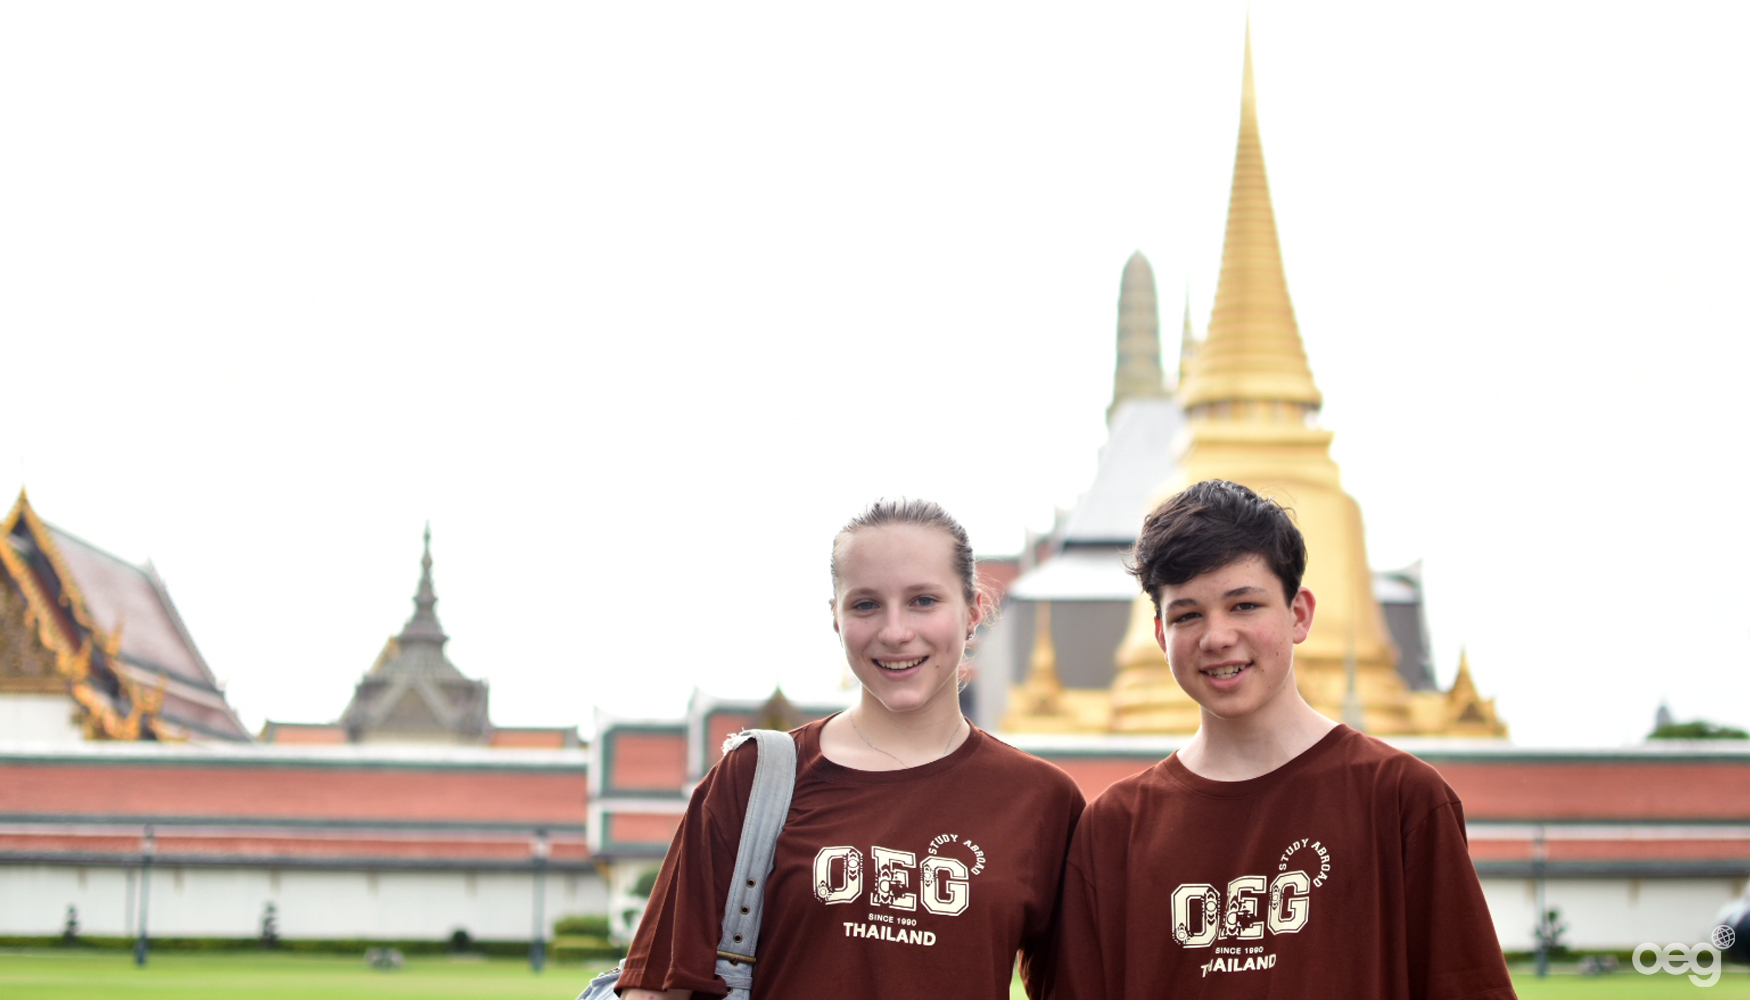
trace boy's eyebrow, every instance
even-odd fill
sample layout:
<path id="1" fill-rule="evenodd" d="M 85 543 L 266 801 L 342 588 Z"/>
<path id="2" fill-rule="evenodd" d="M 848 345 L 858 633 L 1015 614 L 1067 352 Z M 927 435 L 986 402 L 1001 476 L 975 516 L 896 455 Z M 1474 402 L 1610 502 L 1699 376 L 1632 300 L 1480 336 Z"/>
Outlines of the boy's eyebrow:
<path id="1" fill-rule="evenodd" d="M 1267 588 L 1254 585 L 1245 585 L 1231 589 L 1223 594 L 1222 598 L 1230 598 L 1253 593 L 1260 593 L 1267 592 Z M 1170 602 L 1164 607 L 1173 608 L 1185 605 L 1193 605 L 1198 603 L 1195 598 L 1185 597 Z"/>

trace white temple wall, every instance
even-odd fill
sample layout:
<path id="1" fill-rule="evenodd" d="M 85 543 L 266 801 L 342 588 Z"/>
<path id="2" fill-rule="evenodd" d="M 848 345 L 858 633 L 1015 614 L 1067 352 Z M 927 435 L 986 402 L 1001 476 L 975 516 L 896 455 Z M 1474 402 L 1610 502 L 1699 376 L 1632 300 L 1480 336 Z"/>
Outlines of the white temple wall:
<path id="1" fill-rule="evenodd" d="M 480 940 L 529 940 L 533 921 L 532 872 L 475 871 L 323 870 L 153 865 L 149 881 L 147 930 L 154 937 L 258 938 L 266 903 L 275 904 L 278 933 L 283 939 L 447 939 L 457 928 Z M 137 869 L 93 866 L 24 865 L 0 867 L 0 935 L 40 936 L 61 934 L 69 904 L 77 907 L 81 934 L 93 936 L 133 936 L 138 905 Z M 546 872 L 543 923 L 550 935 L 553 920 L 566 915 L 607 913 L 607 887 L 595 872 Z"/>
<path id="2" fill-rule="evenodd" d="M 0 742 L 74 743 L 83 741 L 84 735 L 80 726 L 73 720 L 77 705 L 69 696 L 62 694 L 0 694 Z"/>
<path id="3" fill-rule="evenodd" d="M 153 937 L 259 937 L 265 903 L 274 902 L 280 937 L 288 939 L 447 939 L 458 927 L 480 940 L 527 940 L 531 931 L 533 878 L 530 872 L 270 869 L 153 866 L 150 881 L 147 928 Z M 1627 950 L 1644 943 L 1705 941 L 1718 911 L 1745 891 L 1745 878 L 1715 878 L 1547 879 L 1546 898 L 1568 926 L 1562 942 L 1574 950 Z M 76 906 L 82 935 L 133 936 L 138 905 L 137 869 L 106 866 L 21 865 L 0 867 L 0 935 L 51 936 L 62 932 L 68 905 Z M 1480 880 L 1504 950 L 1533 951 L 1536 917 L 1535 880 L 1490 877 Z M 563 915 L 609 913 L 609 888 L 594 871 L 545 874 L 544 926 Z M 638 866 L 626 865 L 625 877 L 634 880 Z"/>
<path id="4" fill-rule="evenodd" d="M 1550 878 L 1545 881 L 1546 906 L 1560 910 L 1559 919 L 1568 926 L 1559 940 L 1572 950 L 1629 950 L 1646 941 L 1658 944 L 1706 942 L 1718 911 L 1745 891 L 1744 878 Z M 1536 881 L 1531 878 L 1484 878 L 1480 880 L 1504 951 L 1534 951 L 1537 918 Z"/>

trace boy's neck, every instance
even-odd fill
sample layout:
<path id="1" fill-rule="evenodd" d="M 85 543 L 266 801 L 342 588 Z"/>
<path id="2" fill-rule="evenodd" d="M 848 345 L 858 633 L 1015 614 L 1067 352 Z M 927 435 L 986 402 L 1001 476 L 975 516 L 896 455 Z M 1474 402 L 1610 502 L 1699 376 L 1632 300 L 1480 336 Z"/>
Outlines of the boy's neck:
<path id="1" fill-rule="evenodd" d="M 1260 777 L 1277 770 L 1318 742 L 1338 724 L 1314 710 L 1291 688 L 1289 697 L 1281 698 L 1274 712 L 1252 714 L 1238 719 L 1222 719 L 1204 709 L 1199 730 L 1177 754 L 1182 765 L 1198 776 L 1216 781 L 1239 781 Z"/>

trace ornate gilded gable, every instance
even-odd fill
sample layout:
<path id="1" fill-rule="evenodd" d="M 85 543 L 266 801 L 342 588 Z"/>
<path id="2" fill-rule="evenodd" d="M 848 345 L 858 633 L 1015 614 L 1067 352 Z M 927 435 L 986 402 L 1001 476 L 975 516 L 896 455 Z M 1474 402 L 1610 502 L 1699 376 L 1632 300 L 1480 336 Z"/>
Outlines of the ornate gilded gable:
<path id="1" fill-rule="evenodd" d="M 66 694 L 69 680 L 58 668 L 55 652 L 44 644 L 34 621 L 35 617 L 25 596 L 12 579 L 6 578 L 0 585 L 0 692 L 51 694 Z"/>
<path id="2" fill-rule="evenodd" d="M 0 658 L 0 691 L 16 693 L 67 694 L 72 700 L 86 738 L 127 740 L 158 739 L 164 735 L 159 718 L 165 687 L 147 685 L 119 667 L 121 624 L 106 630 L 97 624 L 50 531 L 36 515 L 23 491 L 0 528 Z"/>

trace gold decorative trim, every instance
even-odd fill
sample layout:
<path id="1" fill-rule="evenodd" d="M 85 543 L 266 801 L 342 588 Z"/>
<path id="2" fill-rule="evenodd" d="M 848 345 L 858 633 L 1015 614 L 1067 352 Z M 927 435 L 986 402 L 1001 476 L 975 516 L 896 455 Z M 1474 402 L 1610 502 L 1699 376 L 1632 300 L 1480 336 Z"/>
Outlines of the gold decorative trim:
<path id="1" fill-rule="evenodd" d="M 156 715 L 161 709 L 169 677 L 150 688 L 114 666 L 120 658 L 122 623 L 118 620 L 114 629 L 107 630 L 97 626 L 83 595 L 49 531 L 31 507 L 24 490 L 0 526 L 0 563 L 18 584 L 25 598 L 25 626 L 36 629 L 40 643 L 56 655 L 56 669 L 67 679 L 72 697 L 83 710 L 81 724 L 87 739 L 139 740 L 144 732 L 156 736 L 161 727 Z M 62 589 L 60 599 L 51 602 L 36 573 L 6 541 L 22 522 Z M 91 684 L 92 656 L 101 651 L 130 706 L 126 717 L 117 712 L 112 702 Z M 57 605 L 66 612 L 68 635 L 49 610 Z"/>

